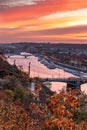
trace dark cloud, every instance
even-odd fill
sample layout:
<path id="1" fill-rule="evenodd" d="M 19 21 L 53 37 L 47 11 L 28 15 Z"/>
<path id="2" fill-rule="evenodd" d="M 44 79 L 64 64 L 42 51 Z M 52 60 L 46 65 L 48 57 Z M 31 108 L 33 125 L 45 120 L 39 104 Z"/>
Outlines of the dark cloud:
<path id="1" fill-rule="evenodd" d="M 58 35 L 65 34 L 69 34 L 80 33 L 87 32 L 87 24 L 86 26 L 84 25 L 82 26 L 76 26 L 72 27 L 74 26 L 70 27 L 61 28 L 49 29 L 40 31 L 39 30 L 40 34 L 51 35 L 56 35 L 60 34 Z"/>
<path id="2" fill-rule="evenodd" d="M 42 30 L 32 31 L 28 31 L 24 33 L 23 31 L 22 34 L 25 35 L 41 35 L 39 36 L 44 35 L 44 36 L 49 35 L 59 35 L 72 34 L 83 33 L 87 32 L 87 25 L 82 25 L 84 26 L 76 26 L 72 27 L 74 26 L 70 27 L 61 28 L 49 29 Z"/>

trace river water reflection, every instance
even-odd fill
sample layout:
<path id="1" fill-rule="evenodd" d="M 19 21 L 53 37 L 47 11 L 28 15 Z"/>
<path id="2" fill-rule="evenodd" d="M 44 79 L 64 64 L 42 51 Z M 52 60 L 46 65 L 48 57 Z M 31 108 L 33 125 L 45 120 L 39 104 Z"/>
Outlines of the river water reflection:
<path id="1" fill-rule="evenodd" d="M 15 60 L 15 64 L 20 68 L 20 66 L 22 66 L 23 71 L 28 72 L 29 61 L 30 63 L 30 76 L 33 77 L 50 78 L 48 77 L 52 78 L 53 77 L 58 78 L 56 77 L 61 78 L 76 77 L 76 76 L 70 73 L 65 72 L 63 69 L 57 69 L 59 68 L 55 69 L 49 69 L 38 61 L 38 58 L 34 56 L 31 56 L 27 58 L 24 58 L 24 56 L 17 55 L 13 55 L 15 56 L 10 56 L 12 57 L 8 58 L 8 61 L 11 65 L 12 63 L 13 65 Z M 51 88 L 52 90 L 57 92 L 61 90 L 63 87 L 65 90 L 66 86 L 66 83 L 54 82 L 56 83 L 52 82 L 52 86 Z M 81 90 L 86 92 L 87 94 L 87 90 L 86 88 L 87 84 L 83 84 L 85 85 L 82 85 Z"/>

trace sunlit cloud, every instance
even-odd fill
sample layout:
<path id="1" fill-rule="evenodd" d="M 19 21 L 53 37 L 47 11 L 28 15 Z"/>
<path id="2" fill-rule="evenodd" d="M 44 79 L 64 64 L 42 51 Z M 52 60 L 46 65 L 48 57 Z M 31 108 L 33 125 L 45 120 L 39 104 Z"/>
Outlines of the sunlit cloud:
<path id="1" fill-rule="evenodd" d="M 63 18 L 68 17 L 66 18 L 71 17 L 81 17 L 82 16 L 87 17 L 87 8 L 84 9 L 83 9 L 72 11 L 64 12 L 60 12 L 52 14 L 45 16 L 44 16 L 40 19 L 52 19 Z"/>
<path id="2" fill-rule="evenodd" d="M 32 0 L 0 0 L 0 42 L 4 42 L 22 41 L 32 41 L 36 39 L 36 43 L 38 41 L 47 41 L 70 42 L 79 42 L 79 40 L 82 41 L 86 42 L 87 38 L 86 39 L 87 33 L 87 4 L 86 0 L 79 0 L 79 4 L 77 0 Z"/>
<path id="3" fill-rule="evenodd" d="M 84 20 L 79 20 L 68 23 L 68 27 L 70 24 L 70 26 L 83 25 L 87 25 L 87 20 L 86 19 Z"/>

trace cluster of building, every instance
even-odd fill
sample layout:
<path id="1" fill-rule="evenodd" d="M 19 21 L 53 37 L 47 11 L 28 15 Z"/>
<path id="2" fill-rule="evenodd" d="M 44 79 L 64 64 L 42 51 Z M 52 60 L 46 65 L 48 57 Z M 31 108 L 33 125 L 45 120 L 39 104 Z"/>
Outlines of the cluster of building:
<path id="1" fill-rule="evenodd" d="M 7 53 L 14 54 L 20 54 L 21 52 L 25 52 L 33 54 L 39 57 L 39 56 L 42 57 L 47 58 L 56 62 L 59 62 L 65 64 L 71 65 L 77 67 L 83 68 L 87 68 L 87 44 L 82 44 L 84 45 L 78 44 L 60 44 L 44 43 L 13 43 L 11 44 L 0 44 L 0 51 L 4 52 L 4 54 L 9 54 Z"/>

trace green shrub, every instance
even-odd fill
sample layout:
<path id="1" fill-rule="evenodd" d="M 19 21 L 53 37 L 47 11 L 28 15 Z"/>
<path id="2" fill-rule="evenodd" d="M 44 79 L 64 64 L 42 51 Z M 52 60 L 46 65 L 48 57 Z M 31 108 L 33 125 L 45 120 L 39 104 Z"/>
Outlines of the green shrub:
<path id="1" fill-rule="evenodd" d="M 24 90 L 22 86 L 18 86 L 14 88 L 14 92 L 15 96 L 14 96 L 16 101 L 16 99 L 21 99 L 22 102 L 25 96 Z"/>
<path id="2" fill-rule="evenodd" d="M 11 90 L 7 90 L 9 89 L 5 90 L 6 96 L 7 94 L 7 98 L 9 101 L 13 101 L 14 99 L 14 92 Z"/>

